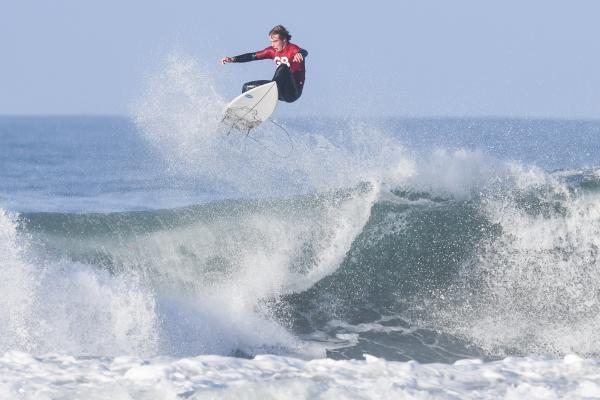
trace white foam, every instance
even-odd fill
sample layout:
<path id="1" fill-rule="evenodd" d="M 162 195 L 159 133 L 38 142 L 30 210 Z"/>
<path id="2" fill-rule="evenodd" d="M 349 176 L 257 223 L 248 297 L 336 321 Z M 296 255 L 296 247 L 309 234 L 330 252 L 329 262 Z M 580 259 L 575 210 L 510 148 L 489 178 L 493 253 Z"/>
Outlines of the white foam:
<path id="1" fill-rule="evenodd" d="M 183 397 L 197 399 L 211 398 L 346 399 L 416 398 L 423 399 L 524 399 L 587 399 L 600 397 L 600 364 L 597 360 L 584 359 L 571 355 L 562 359 L 512 358 L 486 363 L 476 360 L 462 360 L 452 364 L 420 364 L 416 362 L 392 362 L 366 355 L 366 361 L 321 359 L 306 361 L 294 358 L 266 355 L 251 360 L 216 356 L 203 356 L 177 359 L 169 358 L 142 359 L 137 357 L 95 358 L 82 358 L 59 354 L 51 354 L 35 357 L 25 353 L 9 352 L 0 357 L 0 395 L 4 398 L 86 398 L 90 396 L 96 399 L 147 399 Z"/>
<path id="2" fill-rule="evenodd" d="M 34 317 L 28 324 L 31 331 L 35 332 L 36 337 L 35 352 L 41 352 L 61 350 L 77 354 L 84 353 L 113 355 L 118 354 L 152 355 L 157 354 L 159 336 L 153 291 L 141 287 L 135 276 L 125 274 L 112 275 L 105 271 L 99 271 L 89 265 L 64 262 L 49 264 L 43 271 L 43 277 L 37 281 L 38 287 L 35 293 L 37 303 L 32 313 Z"/>

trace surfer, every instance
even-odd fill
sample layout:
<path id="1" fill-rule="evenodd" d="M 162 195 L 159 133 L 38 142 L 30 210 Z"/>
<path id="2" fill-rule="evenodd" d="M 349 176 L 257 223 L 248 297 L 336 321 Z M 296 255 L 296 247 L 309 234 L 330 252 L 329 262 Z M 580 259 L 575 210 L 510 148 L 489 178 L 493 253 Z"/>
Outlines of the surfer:
<path id="1" fill-rule="evenodd" d="M 232 63 L 240 63 L 264 59 L 273 59 L 277 67 L 272 80 L 260 80 L 248 82 L 243 85 L 242 93 L 256 87 L 274 81 L 277 83 L 279 101 L 280 100 L 290 103 L 295 101 L 301 96 L 304 84 L 305 76 L 305 63 L 304 59 L 309 55 L 307 51 L 290 42 L 291 36 L 288 30 L 283 25 L 276 25 L 269 33 L 269 38 L 271 45 L 263 50 L 252 53 L 248 53 L 232 57 L 224 57 L 220 60 L 221 64 Z"/>

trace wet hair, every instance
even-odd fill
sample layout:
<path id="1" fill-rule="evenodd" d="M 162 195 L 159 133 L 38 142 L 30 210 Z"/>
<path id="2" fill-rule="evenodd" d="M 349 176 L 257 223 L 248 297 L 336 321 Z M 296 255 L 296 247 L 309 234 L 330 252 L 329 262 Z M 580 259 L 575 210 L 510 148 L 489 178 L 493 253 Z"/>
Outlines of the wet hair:
<path id="1" fill-rule="evenodd" d="M 292 36 L 291 35 L 287 29 L 282 25 L 278 25 L 274 27 L 273 27 L 269 33 L 269 36 L 275 35 L 279 35 L 279 38 L 282 39 L 286 40 L 288 42 L 290 41 Z"/>

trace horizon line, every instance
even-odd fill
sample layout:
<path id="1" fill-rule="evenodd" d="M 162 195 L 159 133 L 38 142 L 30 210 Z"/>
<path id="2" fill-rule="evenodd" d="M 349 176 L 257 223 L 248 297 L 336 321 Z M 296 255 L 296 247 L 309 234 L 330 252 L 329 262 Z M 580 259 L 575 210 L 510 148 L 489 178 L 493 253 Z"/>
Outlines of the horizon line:
<path id="1" fill-rule="evenodd" d="M 567 121 L 579 121 L 600 122 L 600 117 L 562 117 L 514 115 L 426 115 L 419 116 L 411 115 L 362 115 L 358 116 L 340 115 L 291 115 L 279 117 L 283 119 L 349 119 L 353 118 L 360 119 L 387 119 L 410 120 L 468 120 L 544 120 Z M 131 119 L 133 118 L 125 114 L 119 114 L 71 113 L 26 114 L 17 113 L 19 114 L 0 114 L 0 118 L 110 118 Z"/>

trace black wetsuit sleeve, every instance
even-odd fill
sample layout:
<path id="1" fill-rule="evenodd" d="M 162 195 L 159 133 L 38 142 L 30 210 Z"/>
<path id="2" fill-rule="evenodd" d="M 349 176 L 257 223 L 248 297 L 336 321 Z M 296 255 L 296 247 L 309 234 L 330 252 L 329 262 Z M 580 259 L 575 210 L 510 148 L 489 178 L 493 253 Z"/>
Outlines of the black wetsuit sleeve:
<path id="1" fill-rule="evenodd" d="M 300 51 L 300 55 L 301 53 L 303 57 L 306 58 L 308 55 L 308 51 L 304 49 L 301 49 Z"/>
<path id="2" fill-rule="evenodd" d="M 233 62 L 240 63 L 252 61 L 256 60 L 256 53 L 247 53 L 233 57 Z"/>

